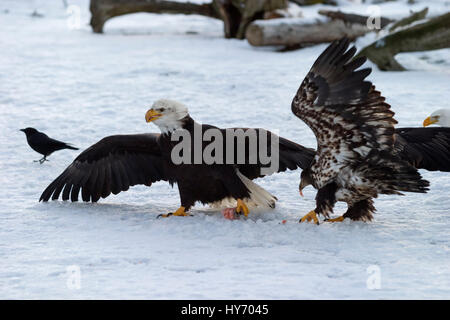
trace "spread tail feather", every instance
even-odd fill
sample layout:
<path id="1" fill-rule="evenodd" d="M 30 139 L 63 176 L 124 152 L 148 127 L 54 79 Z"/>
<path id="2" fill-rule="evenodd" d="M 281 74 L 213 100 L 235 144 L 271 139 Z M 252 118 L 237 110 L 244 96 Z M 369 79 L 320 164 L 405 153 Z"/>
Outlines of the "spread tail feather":
<path id="1" fill-rule="evenodd" d="M 275 207 L 275 203 L 278 199 L 263 188 L 255 183 L 244 175 L 238 170 L 236 170 L 236 173 L 240 179 L 249 191 L 249 198 L 242 199 L 249 208 L 266 208 L 266 209 Z M 215 208 L 236 207 L 236 199 L 229 197 L 209 204 L 210 207 Z"/>
<path id="2" fill-rule="evenodd" d="M 369 179 L 376 181 L 378 192 L 386 194 L 401 194 L 401 192 L 407 192 L 426 193 L 429 189 L 429 182 L 423 179 L 420 173 L 413 167 L 406 162 L 383 151 L 377 154 L 374 152 L 370 153 L 374 156 L 368 158 L 371 160 L 369 166 L 371 166 Z"/>

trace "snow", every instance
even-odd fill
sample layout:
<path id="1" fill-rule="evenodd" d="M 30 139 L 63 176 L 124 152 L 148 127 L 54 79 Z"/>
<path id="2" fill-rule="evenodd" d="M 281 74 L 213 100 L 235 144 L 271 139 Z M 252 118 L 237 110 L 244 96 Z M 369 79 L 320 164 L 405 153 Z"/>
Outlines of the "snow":
<path id="1" fill-rule="evenodd" d="M 31 161 L 40 157 L 28 147 L 20 128 L 33 126 L 53 137 L 73 144 L 84 149 L 105 136 L 114 134 L 156 132 L 156 126 L 145 124 L 144 115 L 148 107 L 158 98 L 171 98 L 186 103 L 194 120 L 219 126 L 265 127 L 306 146 L 315 147 L 314 134 L 290 112 L 290 102 L 306 72 L 325 45 L 284 53 L 275 52 L 272 48 L 253 48 L 244 41 L 222 39 L 222 22 L 198 16 L 134 14 L 107 21 L 104 35 L 92 34 L 88 24 L 88 1 L 67 1 L 81 7 L 81 28 L 68 29 L 68 17 L 61 1 L 0 1 L 0 145 L 0 298 L 11 299 L 364 299 L 437 299 L 450 297 L 450 222 L 449 173 L 422 172 L 431 182 L 431 191 L 426 195 L 384 196 L 375 201 L 378 211 L 372 223 L 346 222 L 339 224 L 297 224 L 298 219 L 314 207 L 315 191 L 310 187 L 304 190 L 305 198 L 298 197 L 299 171 L 278 174 L 256 181 L 279 198 L 276 210 L 264 212 L 251 212 L 248 219 L 228 221 L 217 211 L 199 205 L 192 210 L 193 217 L 156 218 L 157 214 L 171 212 L 179 206 L 178 191 L 162 181 L 149 188 L 139 186 L 95 204 L 54 202 L 44 204 L 37 201 L 42 191 L 77 155 L 76 151 L 65 150 L 53 154 L 43 166 Z M 399 73 L 373 71 L 370 77 L 393 107 L 400 126 L 420 126 L 424 118 L 437 108 L 450 108 L 450 78 L 449 49 L 402 55 L 400 61 L 413 70 Z M 432 13 L 448 10 L 448 1 L 433 1 Z M 357 41 L 357 47 L 376 38 L 375 34 Z M 74 282 L 70 270 L 80 271 L 80 282 Z M 340 203 L 334 212 L 341 213 L 346 208 Z M 31 17 L 35 9 L 44 17 Z"/>

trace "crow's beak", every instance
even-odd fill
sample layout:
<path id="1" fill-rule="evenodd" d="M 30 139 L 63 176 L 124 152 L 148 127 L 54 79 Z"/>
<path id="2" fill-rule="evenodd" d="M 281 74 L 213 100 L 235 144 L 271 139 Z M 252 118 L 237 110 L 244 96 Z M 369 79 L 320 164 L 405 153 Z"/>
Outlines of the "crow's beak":
<path id="1" fill-rule="evenodd" d="M 20 131 L 25 132 L 25 129 L 20 129 Z"/>
<path id="2" fill-rule="evenodd" d="M 146 114 L 145 117 L 146 123 L 151 122 L 161 117 L 162 115 L 162 114 L 158 112 L 153 109 L 149 109 Z"/>

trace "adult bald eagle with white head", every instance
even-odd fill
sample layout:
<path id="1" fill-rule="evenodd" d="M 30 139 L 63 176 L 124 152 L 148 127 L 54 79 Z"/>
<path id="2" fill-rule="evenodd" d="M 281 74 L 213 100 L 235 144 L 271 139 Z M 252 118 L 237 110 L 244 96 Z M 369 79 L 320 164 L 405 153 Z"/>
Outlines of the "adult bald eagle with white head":
<path id="1" fill-rule="evenodd" d="M 435 111 L 423 121 L 423 126 L 426 127 L 435 124 L 444 127 L 450 127 L 450 109 L 439 109 Z"/>
<path id="2" fill-rule="evenodd" d="M 83 201 L 97 202 L 101 198 L 127 190 L 132 186 L 141 184 L 149 186 L 156 181 L 168 181 L 171 185 L 177 184 L 182 205 L 172 213 L 161 215 L 187 216 L 191 207 L 197 202 L 214 205 L 227 202 L 236 205 L 235 212 L 248 216 L 250 206 L 273 208 L 277 198 L 251 180 L 270 174 L 267 162 L 258 157 L 262 149 L 266 149 L 268 155 L 278 156 L 270 158 L 275 161 L 275 172 L 308 167 L 315 151 L 261 129 L 234 128 L 222 129 L 206 124 L 198 124 L 190 117 L 187 107 L 180 103 L 172 100 L 163 99 L 155 102 L 145 115 L 146 121 L 159 127 L 161 134 L 154 133 L 110 136 L 101 140 L 84 151 L 42 193 L 40 201 L 56 200 L 60 197 L 65 200 L 77 201 L 80 192 Z M 210 145 L 209 141 L 195 139 L 197 129 L 201 136 L 211 129 L 225 139 L 228 131 L 244 133 L 244 140 L 234 137 L 233 149 L 226 148 L 229 141 L 211 153 L 224 161 L 210 163 L 202 157 L 196 162 L 194 158 L 196 149 L 202 155 Z M 192 153 L 186 161 L 180 163 L 173 160 L 173 151 L 180 143 L 173 137 L 180 132 L 189 132 L 189 143 Z M 183 158 L 189 149 L 181 151 Z"/>

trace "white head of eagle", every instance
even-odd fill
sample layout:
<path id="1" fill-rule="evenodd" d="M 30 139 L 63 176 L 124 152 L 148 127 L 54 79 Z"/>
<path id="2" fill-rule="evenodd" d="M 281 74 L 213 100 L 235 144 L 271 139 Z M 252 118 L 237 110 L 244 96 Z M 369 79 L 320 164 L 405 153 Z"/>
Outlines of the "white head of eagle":
<path id="1" fill-rule="evenodd" d="M 446 127 L 450 126 L 450 109 L 439 109 L 435 111 L 428 117 L 423 121 L 423 126 L 425 127 L 430 125 L 435 124 Z"/>
<path id="2" fill-rule="evenodd" d="M 189 115 L 187 107 L 183 104 L 179 102 L 173 100 L 165 99 L 159 99 L 153 103 L 152 107 L 148 110 L 145 116 L 146 122 L 152 122 L 159 127 L 162 133 L 169 133 L 181 128 L 183 124 L 183 119 Z"/>

